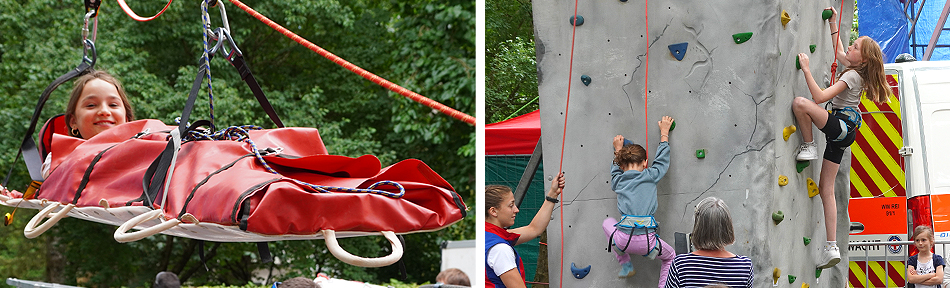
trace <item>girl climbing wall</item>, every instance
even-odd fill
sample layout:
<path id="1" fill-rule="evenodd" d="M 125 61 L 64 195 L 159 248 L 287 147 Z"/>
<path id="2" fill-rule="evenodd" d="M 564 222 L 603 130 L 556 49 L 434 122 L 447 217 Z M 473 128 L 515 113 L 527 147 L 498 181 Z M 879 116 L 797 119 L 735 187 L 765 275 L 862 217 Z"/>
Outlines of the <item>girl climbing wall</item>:
<path id="1" fill-rule="evenodd" d="M 840 255 L 836 240 L 837 211 L 834 192 L 834 183 L 844 152 L 854 141 L 857 130 L 861 124 L 861 117 L 857 107 L 860 103 L 862 92 L 866 92 L 866 97 L 877 103 L 884 103 L 891 94 L 884 77 L 882 52 L 877 42 L 866 36 L 859 38 L 845 51 L 838 34 L 838 26 L 830 24 L 831 36 L 836 49 L 836 57 L 846 68 L 839 76 L 839 80 L 823 91 L 818 85 L 811 73 L 807 54 L 802 53 L 798 56 L 801 63 L 801 69 L 813 99 L 798 97 L 793 100 L 792 109 L 800 128 L 803 141 L 796 160 L 805 161 L 818 159 L 817 146 L 814 141 L 812 133 L 812 123 L 825 134 L 827 145 L 824 152 L 819 181 L 819 192 L 823 205 L 827 243 L 819 257 L 817 265 L 821 269 L 833 267 L 840 261 Z M 833 15 L 827 20 L 831 23 L 837 23 L 837 11 L 832 7 L 827 7 Z M 818 104 L 830 101 L 831 107 L 830 112 Z"/>

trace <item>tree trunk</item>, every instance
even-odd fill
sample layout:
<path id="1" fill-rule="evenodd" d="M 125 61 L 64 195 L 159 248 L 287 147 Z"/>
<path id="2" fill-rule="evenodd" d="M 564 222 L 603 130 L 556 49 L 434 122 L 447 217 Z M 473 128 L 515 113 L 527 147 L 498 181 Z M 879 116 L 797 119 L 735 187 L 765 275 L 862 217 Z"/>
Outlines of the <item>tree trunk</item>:
<path id="1" fill-rule="evenodd" d="M 538 263 L 534 282 L 549 283 L 548 261 L 547 230 L 541 233 L 539 242 L 543 243 L 539 247 L 538 259 Z M 550 285 L 532 284 L 532 287 L 550 287 Z"/>
<path id="2" fill-rule="evenodd" d="M 62 247 L 59 243 L 59 238 L 51 235 L 51 233 L 44 237 L 46 240 L 46 277 L 45 281 L 49 283 L 65 283 L 64 269 L 66 264 L 66 259 L 62 252 Z"/>

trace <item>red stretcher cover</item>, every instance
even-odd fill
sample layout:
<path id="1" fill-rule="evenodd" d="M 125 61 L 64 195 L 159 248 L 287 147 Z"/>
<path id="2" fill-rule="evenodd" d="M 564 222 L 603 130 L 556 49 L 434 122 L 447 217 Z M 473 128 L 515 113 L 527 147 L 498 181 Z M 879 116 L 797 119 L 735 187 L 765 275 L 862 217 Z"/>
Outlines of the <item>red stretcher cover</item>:
<path id="1" fill-rule="evenodd" d="M 465 205 L 449 183 L 419 160 L 411 159 L 383 168 L 376 156 L 366 155 L 357 158 L 329 155 L 316 128 L 279 128 L 249 131 L 248 135 L 259 150 L 280 151 L 262 157 L 279 175 L 268 171 L 253 154 L 249 143 L 236 141 L 189 141 L 181 145 L 166 197 L 159 195 L 150 203 L 153 209 L 162 209 L 163 219 L 181 219 L 186 214 L 193 215 L 200 222 L 239 227 L 243 231 L 265 235 L 312 235 L 324 230 L 371 232 L 390 231 L 398 234 L 437 230 L 464 218 Z M 170 131 L 177 128 L 155 120 L 139 120 L 116 126 L 88 140 L 72 137 L 58 133 L 41 132 L 41 146 L 51 147 L 51 172 L 36 194 L 36 198 L 80 207 L 99 206 L 116 207 L 144 205 L 143 180 L 147 167 L 165 148 Z M 364 189 L 380 181 L 393 181 L 405 188 L 405 194 L 398 198 L 366 192 L 322 192 L 300 182 L 317 185 Z M 395 185 L 380 185 L 373 189 L 396 193 L 400 192 Z M 44 125 L 50 128 L 54 120 Z"/>

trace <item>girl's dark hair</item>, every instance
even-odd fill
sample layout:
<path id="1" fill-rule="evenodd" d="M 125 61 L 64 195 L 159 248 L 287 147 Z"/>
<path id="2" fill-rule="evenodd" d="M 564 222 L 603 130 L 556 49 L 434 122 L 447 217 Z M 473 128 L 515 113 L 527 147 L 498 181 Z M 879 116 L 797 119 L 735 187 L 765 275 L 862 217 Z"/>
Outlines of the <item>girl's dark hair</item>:
<path id="1" fill-rule="evenodd" d="M 75 116 L 76 107 L 83 90 L 88 82 L 95 79 L 102 80 L 115 86 L 117 90 L 124 107 L 126 116 L 126 122 L 130 122 L 135 120 L 134 112 L 123 87 L 120 81 L 107 72 L 100 70 L 96 70 L 79 77 L 75 82 L 66 108 L 65 119 L 68 133 L 72 136 L 77 137 L 81 137 L 81 135 L 74 135 L 73 131 L 73 127 L 70 126 L 71 121 Z"/>
<path id="2" fill-rule="evenodd" d="M 512 192 L 511 188 L 501 185 L 487 185 L 485 189 L 485 197 L 486 217 L 490 216 L 488 212 L 491 207 L 499 208 L 502 204 L 504 197 Z"/>
<path id="3" fill-rule="evenodd" d="M 629 164 L 635 164 L 640 163 L 646 160 L 646 151 L 641 145 L 637 144 L 629 144 L 631 145 L 626 145 L 616 152 L 613 161 L 614 163 L 622 168 Z"/>

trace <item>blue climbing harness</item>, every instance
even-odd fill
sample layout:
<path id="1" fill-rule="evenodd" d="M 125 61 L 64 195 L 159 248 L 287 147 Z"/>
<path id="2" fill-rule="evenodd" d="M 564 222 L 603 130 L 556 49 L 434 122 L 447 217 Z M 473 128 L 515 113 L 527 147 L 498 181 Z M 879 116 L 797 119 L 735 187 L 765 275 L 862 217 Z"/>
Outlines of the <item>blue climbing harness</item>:
<path id="1" fill-rule="evenodd" d="M 832 141 L 842 141 L 846 139 L 848 135 L 852 133 L 860 128 L 862 124 L 862 119 L 861 114 L 858 110 L 853 107 L 845 107 L 841 109 L 832 109 L 832 113 L 835 117 L 837 119 L 842 121 L 837 121 L 841 127 L 841 133 Z M 853 125 L 846 125 L 851 124 Z"/>
<path id="2" fill-rule="evenodd" d="M 631 215 L 623 215 L 620 221 L 614 225 L 615 229 L 608 240 L 608 252 L 612 251 L 610 246 L 614 246 L 613 237 L 617 231 L 617 227 L 629 228 L 632 231 L 636 229 L 642 229 L 646 230 L 648 251 L 643 256 L 653 259 L 662 252 L 662 247 L 659 243 L 658 233 L 658 224 L 653 216 L 649 215 L 645 216 Z M 629 246 L 631 237 L 628 237 L 628 240 L 626 244 L 622 249 L 618 246 L 615 246 L 621 251 L 625 252 Z M 653 233 L 654 242 L 653 247 L 649 247 L 649 239 L 650 233 Z"/>

